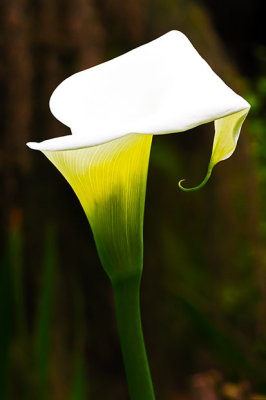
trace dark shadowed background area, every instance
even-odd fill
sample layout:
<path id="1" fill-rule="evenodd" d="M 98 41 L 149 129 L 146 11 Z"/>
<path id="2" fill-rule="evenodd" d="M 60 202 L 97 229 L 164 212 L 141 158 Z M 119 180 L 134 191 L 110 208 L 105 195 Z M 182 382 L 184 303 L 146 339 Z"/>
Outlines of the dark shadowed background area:
<path id="1" fill-rule="evenodd" d="M 266 104 L 266 41 L 263 12 L 258 0 L 226 0 L 219 2 L 207 0 L 2 0 L 0 4 L 0 119 L 1 123 L 0 174 L 0 400 L 46 400 L 129 399 L 116 327 L 110 284 L 100 264 L 89 225 L 75 195 L 59 173 L 41 153 L 29 150 L 24 143 L 68 134 L 69 130 L 52 116 L 48 107 L 49 97 L 56 86 L 69 75 L 119 55 L 174 29 L 183 31 L 201 54 L 224 81 L 251 103 L 252 109 L 244 126 L 236 152 L 230 159 L 217 166 L 208 185 L 199 192 L 183 193 L 177 187 L 177 181 L 185 177 L 189 185 L 196 185 L 203 179 L 209 160 L 214 130 L 212 123 L 184 133 L 155 137 L 152 148 L 147 190 L 144 237 L 145 251 L 141 302 L 144 331 L 157 398 L 163 400 L 266 399 L 266 385 L 266 142 L 265 138 Z"/>

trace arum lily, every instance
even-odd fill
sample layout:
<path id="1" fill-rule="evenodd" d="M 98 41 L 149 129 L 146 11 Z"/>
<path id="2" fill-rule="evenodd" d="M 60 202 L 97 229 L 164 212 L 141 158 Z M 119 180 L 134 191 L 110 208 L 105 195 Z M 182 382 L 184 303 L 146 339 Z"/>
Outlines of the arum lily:
<path id="1" fill-rule="evenodd" d="M 112 60 L 73 75 L 61 83 L 51 96 L 50 107 L 55 117 L 71 129 L 72 134 L 38 143 L 28 143 L 29 148 L 41 150 L 58 169 L 70 184 L 78 197 L 91 226 L 100 258 L 113 286 L 119 332 L 131 398 L 135 400 L 150 400 L 155 398 L 152 386 L 142 333 L 139 304 L 139 290 L 142 271 L 143 245 L 143 222 L 146 185 L 150 149 L 153 135 L 185 131 L 204 123 L 215 121 L 215 133 L 212 153 L 206 177 L 200 185 L 191 189 L 183 188 L 181 180 L 178 185 L 184 190 L 194 190 L 204 185 L 210 177 L 213 167 L 219 162 L 226 159 L 234 152 L 242 124 L 250 108 L 249 104 L 227 86 L 201 57 L 184 34 L 177 31 L 172 31 L 159 38 Z"/>

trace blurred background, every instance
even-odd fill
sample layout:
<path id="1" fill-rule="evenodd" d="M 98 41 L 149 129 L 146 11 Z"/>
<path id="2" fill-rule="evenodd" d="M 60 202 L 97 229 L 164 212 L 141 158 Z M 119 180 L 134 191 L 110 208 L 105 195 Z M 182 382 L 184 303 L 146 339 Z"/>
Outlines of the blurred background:
<path id="1" fill-rule="evenodd" d="M 229 160 L 218 165 L 206 187 L 199 192 L 183 193 L 177 187 L 177 181 L 185 177 L 189 186 L 197 185 L 203 178 L 209 161 L 214 130 L 212 123 L 184 133 L 155 137 L 152 148 L 147 190 L 144 239 L 145 247 L 141 301 L 144 332 L 157 398 L 163 400 L 265 399 L 266 386 L 266 140 L 264 135 L 266 96 L 266 41 L 262 3 L 257 0 L 225 0 L 221 2 L 201 0 L 0 0 L 0 119 L 1 123 L 0 176 L 0 400 L 42 400 L 129 399 L 115 321 L 111 288 L 97 255 L 91 231 L 83 212 L 69 185 L 41 153 L 28 150 L 24 143 L 69 134 L 68 128 L 59 123 L 51 114 L 48 107 L 49 97 L 56 86 L 69 75 L 119 55 L 174 29 L 183 31 L 201 54 L 224 81 L 251 103 L 252 109 L 244 126 L 236 152 Z"/>

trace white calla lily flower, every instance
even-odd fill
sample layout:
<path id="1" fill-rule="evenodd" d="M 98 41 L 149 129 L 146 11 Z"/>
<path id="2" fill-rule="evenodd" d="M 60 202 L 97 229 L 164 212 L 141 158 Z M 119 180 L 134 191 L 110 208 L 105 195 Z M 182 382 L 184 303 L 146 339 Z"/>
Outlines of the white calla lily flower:
<path id="1" fill-rule="evenodd" d="M 242 124 L 250 108 L 249 104 L 226 85 L 215 73 L 195 49 L 186 36 L 178 31 L 171 31 L 164 35 L 119 57 L 73 75 L 62 82 L 55 90 L 50 99 L 50 108 L 55 117 L 71 129 L 72 135 L 46 140 L 40 143 L 27 143 L 30 148 L 43 151 L 54 151 L 76 149 L 102 144 L 132 133 L 145 134 L 165 134 L 184 131 L 211 121 L 215 121 L 215 137 L 212 157 L 207 176 L 209 176 L 214 165 L 230 156 L 235 149 Z"/>
<path id="2" fill-rule="evenodd" d="M 73 75 L 61 83 L 51 96 L 50 107 L 55 117 L 71 129 L 72 135 L 46 140 L 40 143 L 27 143 L 30 148 L 42 151 L 59 170 L 75 191 L 90 223 L 102 264 L 113 285 L 118 326 L 131 398 L 141 400 L 154 400 L 155 398 L 146 355 L 141 326 L 139 302 L 139 294 L 143 257 L 143 222 L 147 175 L 152 138 L 154 134 L 165 134 L 184 131 L 211 121 L 215 121 L 215 133 L 212 153 L 206 178 L 197 188 L 183 189 L 180 180 L 179 185 L 183 190 L 194 190 L 206 184 L 214 165 L 230 156 L 235 149 L 242 124 L 250 108 L 249 104 L 226 85 L 200 56 L 185 35 L 176 31 L 172 31 L 151 42 L 112 60 Z"/>

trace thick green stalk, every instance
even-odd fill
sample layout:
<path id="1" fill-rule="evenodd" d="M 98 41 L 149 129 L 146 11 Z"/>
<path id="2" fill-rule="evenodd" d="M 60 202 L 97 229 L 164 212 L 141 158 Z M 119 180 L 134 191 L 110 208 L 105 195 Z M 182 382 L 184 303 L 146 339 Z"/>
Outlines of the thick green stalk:
<path id="1" fill-rule="evenodd" d="M 140 276 L 131 276 L 115 282 L 113 285 L 116 313 L 122 351 L 131 400 L 155 400 L 155 396 L 147 358 L 142 329 L 140 310 Z"/>
<path id="2" fill-rule="evenodd" d="M 147 175 L 152 135 L 141 135 L 133 133 L 107 143 L 87 148 L 51 152 L 45 152 L 46 156 L 52 161 L 65 177 L 73 188 L 83 207 L 93 232 L 99 256 L 102 264 L 113 285 L 114 291 L 118 326 L 131 400 L 155 400 L 141 326 L 139 296 L 143 254 L 143 222 Z"/>

